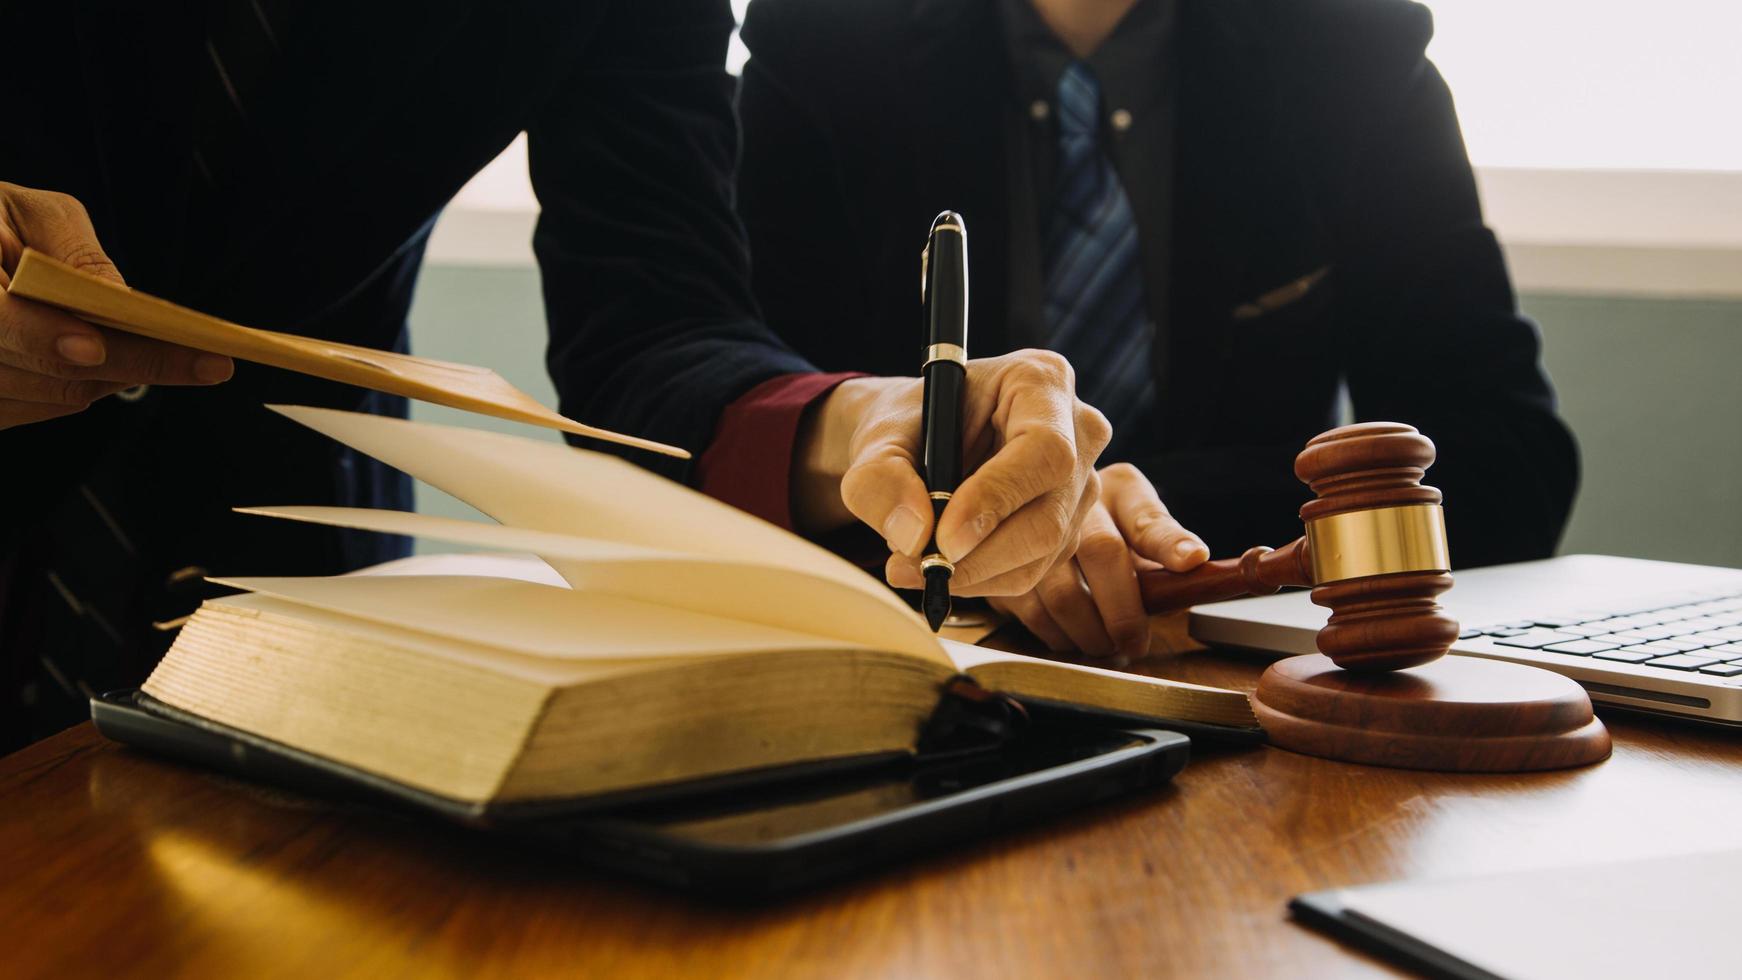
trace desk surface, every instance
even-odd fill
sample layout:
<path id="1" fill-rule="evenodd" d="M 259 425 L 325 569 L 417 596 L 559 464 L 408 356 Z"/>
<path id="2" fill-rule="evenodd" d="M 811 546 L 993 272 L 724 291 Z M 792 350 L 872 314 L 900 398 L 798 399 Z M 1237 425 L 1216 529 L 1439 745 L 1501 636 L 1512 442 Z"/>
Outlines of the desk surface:
<path id="1" fill-rule="evenodd" d="M 833 976 L 1389 976 L 1384 964 L 1286 921 L 1284 903 L 1294 893 L 1373 881 L 1482 872 L 1736 847 L 1729 820 L 1742 796 L 1742 735 L 1614 716 L 1615 756 L 1590 769 L 1524 776 L 1429 774 L 1331 763 L 1265 747 L 1201 752 L 1169 789 L 767 908 L 713 908 L 581 871 L 457 831 L 358 808 L 337 808 L 178 767 L 104 741 L 87 723 L 0 761 L 0 918 L 9 940 L 0 951 L 0 971 L 15 977 L 128 972 L 261 977 L 574 975 Z M 1139 667 L 1149 673 L 1251 689 L 1259 663 L 1190 651 L 1179 618 L 1158 622 L 1156 652 Z"/>

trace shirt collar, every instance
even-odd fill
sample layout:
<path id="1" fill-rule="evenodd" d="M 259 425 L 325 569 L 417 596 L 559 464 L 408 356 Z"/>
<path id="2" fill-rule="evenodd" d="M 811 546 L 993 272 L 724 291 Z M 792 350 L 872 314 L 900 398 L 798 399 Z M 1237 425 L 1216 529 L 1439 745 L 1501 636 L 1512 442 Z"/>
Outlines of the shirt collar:
<path id="1" fill-rule="evenodd" d="M 1101 89 L 1104 108 L 1109 112 L 1123 109 L 1135 115 L 1148 112 L 1163 95 L 1174 32 L 1176 0 L 1137 0 L 1107 39 L 1084 60 L 1094 72 Z M 999 0 L 998 5 L 1015 88 L 1023 106 L 1043 102 L 1050 108 L 1055 103 L 1058 80 L 1066 67 L 1075 59 L 1036 12 L 1030 0 Z"/>

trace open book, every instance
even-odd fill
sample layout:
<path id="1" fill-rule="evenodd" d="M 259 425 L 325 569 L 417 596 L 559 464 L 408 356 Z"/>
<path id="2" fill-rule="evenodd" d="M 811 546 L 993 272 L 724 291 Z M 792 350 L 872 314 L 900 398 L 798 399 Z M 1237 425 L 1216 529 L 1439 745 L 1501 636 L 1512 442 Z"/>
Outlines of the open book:
<path id="1" fill-rule="evenodd" d="M 248 510 L 269 517 L 402 534 L 541 556 L 568 587 L 500 577 L 416 575 L 219 579 L 244 594 L 208 601 L 189 620 L 143 690 L 169 707 L 439 796 L 472 804 L 574 798 L 781 766 L 913 749 L 945 683 L 964 673 L 992 691 L 1146 718 L 1252 728 L 1257 721 L 1240 693 L 1019 656 L 939 640 L 897 594 L 846 561 L 772 525 L 614 457 L 507 435 L 322 409 L 281 407 L 275 410 L 461 498 L 500 524 L 364 509 L 286 506 Z"/>

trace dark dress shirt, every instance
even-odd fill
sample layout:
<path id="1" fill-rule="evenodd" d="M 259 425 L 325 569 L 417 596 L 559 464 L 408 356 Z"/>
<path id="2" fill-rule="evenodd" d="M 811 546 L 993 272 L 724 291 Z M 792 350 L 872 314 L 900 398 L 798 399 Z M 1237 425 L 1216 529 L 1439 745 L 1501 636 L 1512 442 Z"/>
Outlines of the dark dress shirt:
<path id="1" fill-rule="evenodd" d="M 1146 309 L 1159 334 L 1166 332 L 1174 94 L 1173 20 L 1174 0 L 1138 0 L 1105 41 L 1083 61 L 1094 71 L 1102 93 L 1103 144 L 1131 204 L 1137 230 Z M 1007 153 L 1011 162 L 1009 305 L 1012 337 L 1025 346 L 1046 346 L 1049 332 L 1043 314 L 1045 268 L 1041 244 L 1054 203 L 1058 147 L 1056 99 L 1059 77 L 1075 57 L 1059 40 L 1027 0 L 999 0 L 999 16 L 1008 59 L 1012 99 L 1005 108 Z"/>

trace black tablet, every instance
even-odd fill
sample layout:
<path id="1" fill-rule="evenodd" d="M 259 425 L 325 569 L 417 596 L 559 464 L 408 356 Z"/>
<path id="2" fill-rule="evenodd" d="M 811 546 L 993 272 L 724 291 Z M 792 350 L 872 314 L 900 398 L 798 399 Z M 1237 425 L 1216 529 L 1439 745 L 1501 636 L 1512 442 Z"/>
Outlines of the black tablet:
<path id="1" fill-rule="evenodd" d="M 878 868 L 924 852 L 985 838 L 1007 830 L 1164 784 L 1186 764 L 1191 739 L 1175 732 L 1043 720 L 994 750 L 934 758 L 878 757 L 826 769 L 807 768 L 748 783 L 715 782 L 590 808 L 472 811 L 249 735 L 147 709 L 135 691 L 107 694 L 92 700 L 93 720 L 105 736 L 149 751 L 246 778 L 325 796 L 420 810 L 466 824 L 480 833 L 510 836 L 588 865 L 702 894 L 739 899 L 774 896 Z"/>

